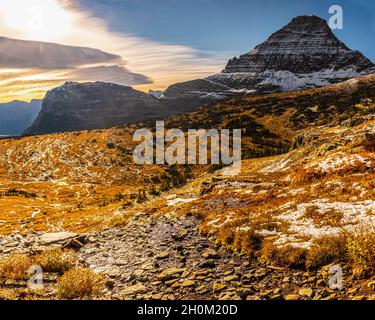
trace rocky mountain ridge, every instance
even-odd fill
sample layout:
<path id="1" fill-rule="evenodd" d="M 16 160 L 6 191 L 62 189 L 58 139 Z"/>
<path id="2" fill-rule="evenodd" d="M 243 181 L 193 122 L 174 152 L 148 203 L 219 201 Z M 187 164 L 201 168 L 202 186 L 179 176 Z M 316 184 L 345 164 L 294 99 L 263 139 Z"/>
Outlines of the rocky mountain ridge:
<path id="1" fill-rule="evenodd" d="M 168 99 L 177 100 L 182 97 L 196 98 L 196 104 L 207 99 L 216 100 L 241 95 L 253 95 L 271 92 L 300 90 L 324 86 L 374 72 L 374 64 L 359 52 L 350 49 L 333 34 L 326 21 L 316 16 L 300 16 L 295 18 L 287 25 L 272 35 L 264 42 L 248 53 L 230 60 L 222 73 L 204 79 L 190 81 L 173 85 L 165 91 L 164 96 Z"/>
<path id="2" fill-rule="evenodd" d="M 273 92 L 292 91 L 320 87 L 375 72 L 374 64 L 357 51 L 352 51 L 333 34 L 326 21 L 316 16 L 300 16 L 295 18 L 287 25 L 275 33 L 249 53 L 230 60 L 222 73 L 201 79 L 175 84 L 166 89 L 163 93 L 151 91 L 147 94 L 127 87 L 100 82 L 79 84 L 75 83 L 68 83 L 47 93 L 43 103 L 42 111 L 32 126 L 25 131 L 25 135 L 42 134 L 56 132 L 106 128 L 141 120 L 154 119 L 190 111 L 200 106 L 228 98 L 252 96 Z"/>
<path id="3" fill-rule="evenodd" d="M 42 109 L 38 117 L 35 121 L 32 126 L 25 130 L 24 135 L 46 134 L 57 132 L 86 130 L 89 129 L 101 129 L 124 124 L 139 120 L 152 118 L 166 114 L 163 107 L 155 97 L 129 87 L 104 82 L 86 83 L 67 82 L 63 85 L 48 92 L 43 100 Z"/>
<path id="4" fill-rule="evenodd" d="M 338 70 L 352 68 L 359 72 L 375 67 L 372 63 L 358 51 L 353 51 L 350 49 L 333 34 L 326 21 L 316 16 L 300 16 L 295 18 L 287 25 L 269 37 L 266 41 L 254 48 L 251 52 L 229 61 L 223 73 L 259 73 L 269 70 L 280 70 L 306 74 L 316 72 L 327 69 Z"/>

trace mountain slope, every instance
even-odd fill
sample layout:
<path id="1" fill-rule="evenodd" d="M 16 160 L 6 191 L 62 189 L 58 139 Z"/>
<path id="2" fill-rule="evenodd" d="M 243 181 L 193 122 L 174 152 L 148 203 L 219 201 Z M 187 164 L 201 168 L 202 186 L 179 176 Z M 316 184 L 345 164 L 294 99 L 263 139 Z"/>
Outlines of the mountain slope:
<path id="1" fill-rule="evenodd" d="M 369 170 L 365 166 L 357 165 L 355 153 L 350 156 L 350 150 L 354 149 L 360 152 L 362 157 L 372 157 L 374 150 L 373 136 L 375 111 L 375 75 L 370 75 L 327 87 L 296 92 L 280 93 L 248 98 L 235 98 L 185 114 L 166 119 L 166 127 L 186 129 L 214 128 L 240 128 L 243 133 L 243 167 L 240 175 L 245 178 L 250 171 L 256 181 L 264 179 L 264 174 L 269 175 L 265 182 L 272 182 L 274 171 L 283 176 L 283 170 L 293 164 L 293 168 L 300 169 L 301 160 L 306 161 L 307 172 L 302 174 L 309 182 L 312 177 L 320 180 L 319 168 L 326 169 L 325 160 L 333 165 L 335 170 L 340 170 L 340 163 L 325 157 L 339 155 L 338 151 L 343 152 L 348 159 L 347 165 L 352 166 L 365 173 Z M 163 177 L 179 173 L 173 170 L 166 174 L 167 166 L 137 166 L 133 163 L 132 151 L 137 143 L 132 141 L 132 133 L 138 128 L 146 126 L 155 127 L 154 121 L 131 124 L 126 128 L 60 133 L 43 136 L 27 137 L 0 140 L 0 177 L 2 184 L 2 192 L 9 190 L 25 190 L 30 194 L 39 194 L 38 198 L 26 198 L 25 208 L 20 209 L 14 196 L 0 197 L 0 204 L 3 209 L 4 218 L 10 212 L 22 212 L 26 215 L 34 211 L 40 206 L 54 213 L 54 221 L 58 222 L 62 217 L 59 212 L 64 210 L 67 221 L 85 219 L 84 215 L 75 216 L 74 213 L 82 211 L 95 215 L 102 200 L 111 206 L 122 201 L 121 197 L 112 202 L 117 193 L 130 189 L 133 194 L 143 187 L 148 193 L 148 197 L 153 200 L 155 192 L 151 188 L 167 190 L 163 184 Z M 196 196 L 200 183 L 217 175 L 207 172 L 208 166 L 197 166 L 191 169 L 191 173 L 197 177 L 198 182 L 193 182 L 190 192 Z M 13 220 L 6 227 L 20 227 L 16 215 L 10 215 L 7 219 Z M 81 201 L 88 208 L 75 207 Z M 294 171 L 293 177 L 301 176 L 300 172 Z M 100 206 L 100 215 L 106 207 Z M 42 218 L 36 222 L 45 224 Z M 164 201 L 164 197 L 155 199 Z M 264 158 L 271 155 L 275 158 Z M 170 183 L 169 188 L 175 187 Z"/>
<path id="2" fill-rule="evenodd" d="M 241 172 L 234 176 L 223 176 L 216 166 L 140 166 L 133 163 L 132 154 L 135 144 L 132 140 L 134 130 L 145 125 L 144 121 L 124 128 L 73 132 L 0 140 L 0 240 L 3 250 L 0 254 L 0 264 L 17 253 L 48 252 L 52 246 L 73 247 L 79 257 L 79 265 L 100 273 L 112 281 L 105 298 L 128 299 L 289 299 L 373 299 L 375 220 L 374 186 L 375 176 L 375 75 L 369 75 L 326 87 L 299 92 L 279 93 L 247 98 L 233 98 L 167 120 L 167 126 L 179 128 L 242 128 L 245 158 L 242 162 Z M 20 298 L 31 297 L 39 299 L 55 298 L 57 276 L 53 275 L 41 295 L 33 291 L 24 292 L 25 282 L 13 280 L 12 295 Z M 341 266 L 346 280 L 343 290 L 331 290 L 326 287 L 331 265 Z M 73 238 L 64 239 L 50 245 L 42 242 L 57 236 L 51 232 L 77 232 Z M 8 282 L 4 282 L 0 289 L 9 290 Z M 280 149 L 280 140 L 287 145 L 287 150 Z M 155 127 L 153 120 L 148 126 Z"/>
<path id="3" fill-rule="evenodd" d="M 79 84 L 80 83 L 69 82 L 62 86 L 49 91 L 43 101 L 42 109 L 38 117 L 29 129 L 25 130 L 24 135 L 30 135 L 69 131 L 76 131 L 90 129 L 102 129 L 124 124 L 142 119 L 148 119 L 163 115 L 165 112 L 157 99 L 145 93 L 133 89 L 129 87 L 100 82 Z"/>
<path id="4" fill-rule="evenodd" d="M 316 126 L 334 126 L 342 124 L 350 125 L 357 124 L 373 119 L 375 113 L 373 101 L 375 101 L 375 74 L 372 74 L 325 87 L 293 92 L 269 94 L 252 97 L 228 99 L 199 108 L 189 113 L 174 116 L 166 120 L 166 126 L 170 128 L 179 128 L 186 130 L 195 128 L 199 129 L 222 128 L 233 129 L 242 128 L 243 146 L 243 154 L 244 158 L 259 156 L 273 155 L 286 151 L 292 146 L 300 131 Z"/>
<path id="5" fill-rule="evenodd" d="M 14 102 L 0 104 L 0 135 L 7 136 L 17 136 L 22 134 L 24 130 L 30 126 L 33 123 L 41 109 L 42 100 L 33 100 L 29 103 L 18 101 L 12 101 Z"/>

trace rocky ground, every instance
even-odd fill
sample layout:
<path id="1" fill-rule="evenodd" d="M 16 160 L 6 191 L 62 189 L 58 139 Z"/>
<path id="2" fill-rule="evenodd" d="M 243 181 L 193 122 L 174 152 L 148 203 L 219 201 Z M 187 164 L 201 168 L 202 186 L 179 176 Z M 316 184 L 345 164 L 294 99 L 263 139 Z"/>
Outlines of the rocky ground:
<path id="1" fill-rule="evenodd" d="M 343 266 L 344 271 L 343 290 L 334 290 L 329 288 L 329 265 L 316 272 L 288 269 L 252 260 L 240 255 L 236 255 L 216 246 L 212 240 L 200 236 L 197 231 L 198 221 L 192 217 L 176 219 L 166 215 L 152 218 L 145 214 L 140 213 L 124 227 L 83 235 L 71 233 L 45 234 L 32 234 L 25 238 L 19 235 L 13 235 L 2 238 L 3 255 L 16 252 L 27 252 L 44 250 L 51 247 L 60 246 L 74 248 L 79 254 L 79 263 L 86 266 L 106 276 L 108 289 L 107 296 L 113 299 L 153 299 L 157 300 L 194 299 L 214 299 L 279 300 L 321 299 L 328 300 L 337 299 L 370 300 L 375 299 L 375 280 L 364 280 L 356 279 L 351 270 Z M 53 284 L 57 277 L 53 275 L 46 275 L 49 285 L 43 297 L 54 298 Z M 20 288 L 27 285 L 24 283 L 7 282 L 6 287 Z"/>
<path id="2" fill-rule="evenodd" d="M 131 131 L 119 128 L 106 130 L 0 140 L 0 267 L 7 260 L 8 274 L 0 276 L 0 298 L 57 298 L 58 277 L 67 273 L 65 269 L 58 274 L 45 274 L 46 289 L 37 293 L 28 291 L 27 283 L 8 279 L 24 279 L 26 274 L 17 275 L 17 266 L 13 267 L 12 254 L 24 253 L 19 261 L 35 262 L 34 258 L 54 247 L 67 247 L 76 251 L 80 267 L 86 267 L 105 276 L 107 283 L 105 298 L 118 299 L 373 299 L 375 287 L 374 271 L 375 223 L 375 166 L 374 75 L 326 88 L 288 94 L 229 101 L 170 120 L 169 127 L 199 126 L 244 128 L 244 154 L 248 156 L 241 162 L 241 173 L 226 178 L 218 167 L 185 167 L 135 166 L 132 157 Z M 343 289 L 338 291 L 329 287 L 331 263 L 338 261 L 343 270 Z M 24 263 L 20 269 L 27 270 L 30 265 Z"/>

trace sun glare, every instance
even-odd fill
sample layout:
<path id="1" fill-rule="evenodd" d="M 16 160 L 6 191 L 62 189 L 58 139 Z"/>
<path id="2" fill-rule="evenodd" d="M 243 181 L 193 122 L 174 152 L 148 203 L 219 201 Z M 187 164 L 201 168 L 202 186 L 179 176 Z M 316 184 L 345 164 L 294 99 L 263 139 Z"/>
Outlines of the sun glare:
<path id="1" fill-rule="evenodd" d="M 16 1 L 1 1 L 2 6 L 1 10 L 5 13 L 4 16 L 5 22 L 8 27 L 24 35 L 24 38 L 30 40 L 49 41 L 53 41 L 68 34 L 72 28 L 71 16 L 57 0 L 18 0 Z"/>

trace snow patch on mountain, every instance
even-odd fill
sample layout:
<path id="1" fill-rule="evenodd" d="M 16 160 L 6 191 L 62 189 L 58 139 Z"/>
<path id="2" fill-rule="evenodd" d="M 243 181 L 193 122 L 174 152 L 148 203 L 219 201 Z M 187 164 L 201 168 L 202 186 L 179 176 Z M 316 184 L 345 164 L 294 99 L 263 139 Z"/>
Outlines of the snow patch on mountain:
<path id="1" fill-rule="evenodd" d="M 314 88 L 331 84 L 333 80 L 340 79 L 346 79 L 353 78 L 366 74 L 363 72 L 359 72 L 353 68 L 350 68 L 342 70 L 326 69 L 321 71 L 305 74 L 295 74 L 289 71 L 279 71 L 267 70 L 259 75 L 266 78 L 257 85 L 260 86 L 264 86 L 268 85 L 280 87 L 283 91 L 292 91 L 300 89 Z"/>

